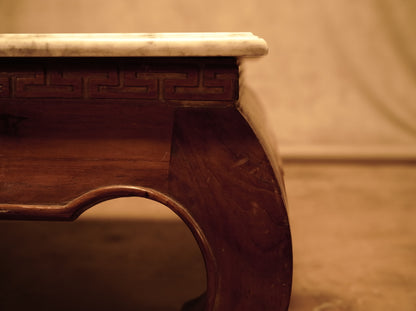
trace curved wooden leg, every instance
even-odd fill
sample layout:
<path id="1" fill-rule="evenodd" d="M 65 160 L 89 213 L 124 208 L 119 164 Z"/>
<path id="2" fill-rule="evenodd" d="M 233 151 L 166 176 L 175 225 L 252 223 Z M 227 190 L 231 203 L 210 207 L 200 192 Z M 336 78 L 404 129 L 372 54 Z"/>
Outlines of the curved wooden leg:
<path id="1" fill-rule="evenodd" d="M 206 239 L 201 249 L 211 253 L 204 253 L 208 275 L 208 290 L 205 310 L 225 311 L 234 310 L 244 311 L 263 310 L 287 310 L 291 291 L 292 263 L 291 236 L 286 211 L 282 197 L 282 189 L 277 182 L 265 153 L 251 129 L 235 108 L 225 109 L 186 109 L 176 111 L 173 135 L 173 140 L 170 169 L 168 195 L 179 202 L 187 209 L 202 231 Z"/>

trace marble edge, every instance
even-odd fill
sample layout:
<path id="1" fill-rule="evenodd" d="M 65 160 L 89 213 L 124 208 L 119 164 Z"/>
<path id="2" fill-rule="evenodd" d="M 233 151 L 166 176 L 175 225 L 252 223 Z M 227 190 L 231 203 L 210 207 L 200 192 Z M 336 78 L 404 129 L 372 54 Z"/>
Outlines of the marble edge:
<path id="1" fill-rule="evenodd" d="M 39 34 L 0 34 L 0 57 L 222 57 L 228 56 L 235 57 L 258 57 L 268 54 L 267 44 L 264 39 L 256 36 L 249 32 L 225 32 L 223 33 L 91 33 Z"/>

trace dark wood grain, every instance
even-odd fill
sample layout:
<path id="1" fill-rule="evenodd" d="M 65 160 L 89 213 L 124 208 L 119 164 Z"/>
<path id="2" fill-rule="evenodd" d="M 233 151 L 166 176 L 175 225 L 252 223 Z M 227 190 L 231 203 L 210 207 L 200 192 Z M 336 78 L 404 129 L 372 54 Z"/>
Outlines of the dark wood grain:
<path id="1" fill-rule="evenodd" d="M 208 303 L 213 310 L 287 310 L 290 296 L 292 267 L 290 233 L 288 221 L 280 187 L 277 183 L 269 163 L 257 139 L 241 115 L 234 109 L 188 109 L 176 111 L 169 185 L 169 194 L 184 205 L 201 228 L 207 238 L 205 248 L 212 249 L 213 257 L 206 256 L 209 281 L 208 296 Z"/>
<path id="2" fill-rule="evenodd" d="M 85 193 L 100 187 L 115 185 L 139 185 L 145 187 L 161 186 L 166 183 L 169 165 L 173 111 L 168 107 L 152 106 L 140 107 L 133 104 L 103 103 L 99 105 L 88 103 L 45 103 L 32 101 L 2 107 L 4 114 L 18 116 L 24 120 L 13 131 L 0 134 L 0 202 L 14 204 L 65 204 Z"/>

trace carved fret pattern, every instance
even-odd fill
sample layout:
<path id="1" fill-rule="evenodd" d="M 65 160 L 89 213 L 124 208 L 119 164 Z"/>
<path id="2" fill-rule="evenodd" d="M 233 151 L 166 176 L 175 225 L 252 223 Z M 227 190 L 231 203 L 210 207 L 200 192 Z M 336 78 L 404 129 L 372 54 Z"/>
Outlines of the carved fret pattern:
<path id="1" fill-rule="evenodd" d="M 11 62 L 4 59 L 0 59 L 0 98 L 11 98 L 15 99 L 32 98 L 40 98 L 49 99 L 56 98 L 79 99 L 134 99 L 166 102 L 173 101 L 235 101 L 238 96 L 238 69 L 234 59 L 191 59 L 187 60 L 163 59 L 139 59 L 134 60 L 64 59 L 27 59 L 20 61 L 15 59 Z"/>

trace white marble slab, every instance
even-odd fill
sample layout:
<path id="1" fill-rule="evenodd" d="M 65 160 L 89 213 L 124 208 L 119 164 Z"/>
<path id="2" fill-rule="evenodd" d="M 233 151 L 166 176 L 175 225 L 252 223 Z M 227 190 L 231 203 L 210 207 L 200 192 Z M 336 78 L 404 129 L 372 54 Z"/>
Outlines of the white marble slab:
<path id="1" fill-rule="evenodd" d="M 130 33 L 110 34 L 104 33 L 86 34 L 0 34 L 0 57 L 182 57 L 205 56 L 209 57 L 220 56 L 253 57 L 267 54 L 268 49 L 265 40 L 247 32 L 239 33 Z"/>

